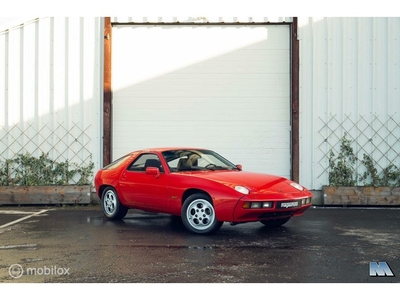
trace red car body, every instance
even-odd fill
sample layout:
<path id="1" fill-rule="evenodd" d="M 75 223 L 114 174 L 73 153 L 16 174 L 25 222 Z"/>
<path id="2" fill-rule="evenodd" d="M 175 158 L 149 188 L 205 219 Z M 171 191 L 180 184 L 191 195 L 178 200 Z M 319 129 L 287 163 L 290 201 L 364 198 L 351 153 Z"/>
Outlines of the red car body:
<path id="1" fill-rule="evenodd" d="M 97 193 L 101 199 L 105 215 L 111 219 L 119 219 L 125 216 L 127 209 L 133 208 L 148 211 L 165 213 L 180 216 L 184 219 L 188 216 L 189 225 L 184 221 L 185 226 L 192 232 L 201 233 L 208 233 L 218 230 L 224 221 L 232 224 L 259 221 L 266 225 L 277 226 L 287 222 L 292 216 L 299 216 L 310 207 L 312 194 L 305 188 L 283 177 L 242 171 L 240 166 L 235 166 L 211 150 L 186 148 L 159 148 L 137 151 L 129 154 L 98 171 L 95 177 L 95 185 Z M 187 169 L 182 169 L 178 166 L 181 162 L 188 163 L 188 159 L 195 157 L 196 163 Z M 205 210 L 204 219 L 193 210 L 201 211 L 204 204 Z M 154 166 L 146 165 L 150 160 L 154 162 L 158 157 L 159 165 Z M 198 159 L 203 160 L 203 167 L 198 166 Z M 211 221 L 215 223 L 211 228 L 207 227 Z M 222 166 L 210 162 L 219 161 Z M 188 198 L 191 204 L 184 205 Z M 196 214 L 193 222 L 191 215 Z M 204 199 L 207 201 L 197 200 L 193 198 Z M 204 230 L 202 226 L 207 225 Z M 115 206 L 118 211 L 114 211 Z"/>

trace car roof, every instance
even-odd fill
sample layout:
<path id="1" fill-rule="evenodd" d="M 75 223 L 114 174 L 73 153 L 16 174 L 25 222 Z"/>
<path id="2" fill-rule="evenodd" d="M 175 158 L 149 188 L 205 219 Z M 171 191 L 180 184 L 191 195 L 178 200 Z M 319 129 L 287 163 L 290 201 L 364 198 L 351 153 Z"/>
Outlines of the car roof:
<path id="1" fill-rule="evenodd" d="M 205 148 L 191 147 L 156 147 L 154 148 L 150 148 L 138 150 L 132 152 L 162 152 L 166 151 L 183 150 L 206 150 Z"/>

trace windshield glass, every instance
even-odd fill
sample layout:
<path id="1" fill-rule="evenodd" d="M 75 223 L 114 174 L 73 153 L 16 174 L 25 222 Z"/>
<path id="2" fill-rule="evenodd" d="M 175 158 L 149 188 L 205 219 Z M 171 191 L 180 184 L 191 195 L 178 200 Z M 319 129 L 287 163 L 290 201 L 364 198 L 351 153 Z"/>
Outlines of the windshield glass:
<path id="1" fill-rule="evenodd" d="M 169 167 L 171 172 L 179 172 L 213 170 L 238 170 L 238 168 L 233 164 L 215 152 L 210 150 L 190 150 L 185 149 L 181 150 L 174 150 L 164 151 L 163 155 Z"/>
<path id="2" fill-rule="evenodd" d="M 114 161 L 108 165 L 103 168 L 104 169 L 114 169 L 118 167 L 119 165 L 123 164 L 126 160 L 132 156 L 132 154 L 127 154 L 129 155 L 126 155 Z"/>

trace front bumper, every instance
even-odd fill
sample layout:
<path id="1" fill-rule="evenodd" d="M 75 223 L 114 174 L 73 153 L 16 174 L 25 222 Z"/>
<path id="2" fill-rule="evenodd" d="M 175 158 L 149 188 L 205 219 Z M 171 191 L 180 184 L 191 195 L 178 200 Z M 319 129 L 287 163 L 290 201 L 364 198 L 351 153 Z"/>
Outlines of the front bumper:
<path id="1" fill-rule="evenodd" d="M 235 208 L 233 216 L 234 222 L 235 223 L 251 222 L 263 220 L 268 220 L 284 218 L 301 215 L 305 211 L 312 206 L 311 201 L 311 197 L 307 196 L 308 197 L 303 197 L 292 199 L 267 200 L 253 199 L 246 197 L 241 198 L 238 202 Z M 261 202 L 259 203 L 271 202 L 271 207 L 263 208 L 249 208 L 248 202 L 254 203 Z M 262 207 L 262 203 L 260 206 Z M 305 201 L 303 200 L 308 199 Z"/>

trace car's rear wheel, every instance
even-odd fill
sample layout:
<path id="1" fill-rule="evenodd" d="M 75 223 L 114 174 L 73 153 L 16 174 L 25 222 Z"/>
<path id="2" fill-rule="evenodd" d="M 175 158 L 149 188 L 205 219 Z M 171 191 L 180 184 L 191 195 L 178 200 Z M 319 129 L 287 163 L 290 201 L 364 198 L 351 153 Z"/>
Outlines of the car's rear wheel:
<path id="1" fill-rule="evenodd" d="M 209 196 L 205 194 L 193 194 L 186 199 L 183 204 L 181 213 L 182 221 L 185 227 L 190 231 L 194 233 L 201 234 L 207 234 L 212 233 L 216 231 L 222 226 L 223 222 L 219 222 L 216 217 L 215 211 L 211 200 Z"/>
<path id="2" fill-rule="evenodd" d="M 266 226 L 271 227 L 278 227 L 286 223 L 290 220 L 290 217 L 286 217 L 288 218 L 275 219 L 269 220 L 261 220 L 260 222 Z"/>
<path id="3" fill-rule="evenodd" d="M 121 204 L 119 200 L 118 196 L 114 188 L 110 187 L 108 187 L 103 191 L 101 201 L 104 215 L 109 219 L 112 220 L 119 220 L 125 217 L 127 213 L 128 209 L 128 208 Z"/>

